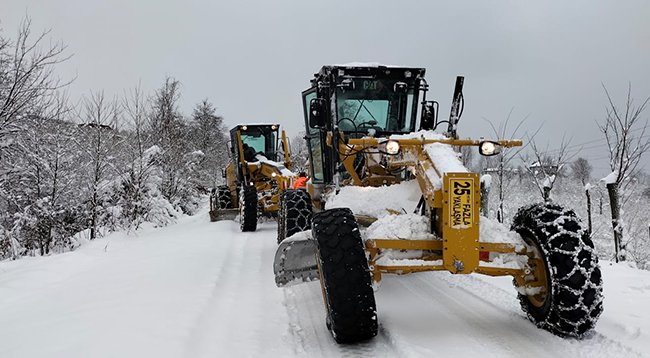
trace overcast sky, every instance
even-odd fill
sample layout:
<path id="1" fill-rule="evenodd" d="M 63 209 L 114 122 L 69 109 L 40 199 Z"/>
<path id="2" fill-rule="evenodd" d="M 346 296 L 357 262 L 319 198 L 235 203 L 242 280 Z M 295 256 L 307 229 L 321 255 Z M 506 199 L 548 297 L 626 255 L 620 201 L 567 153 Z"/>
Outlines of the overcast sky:
<path id="1" fill-rule="evenodd" d="M 607 172 L 606 151 L 595 121 L 603 120 L 606 101 L 601 82 L 620 104 L 630 81 L 637 100 L 650 96 L 650 1 L 644 1 L 425 1 L 241 1 L 195 0 L 175 1 L 153 0 L 2 0 L 0 7 L 0 24 L 6 36 L 13 37 L 20 20 L 27 14 L 32 17 L 34 30 L 52 29 L 53 38 L 65 42 L 73 57 L 59 68 L 59 75 L 77 78 L 70 88 L 71 97 L 77 98 L 91 90 L 103 90 L 109 95 L 120 95 L 140 82 L 145 90 L 152 91 L 161 85 L 167 74 L 182 82 L 181 110 L 188 115 L 196 103 L 205 97 L 215 104 L 228 126 L 248 122 L 279 122 L 293 135 L 303 126 L 300 92 L 308 87 L 310 78 L 324 64 L 358 61 L 425 67 L 431 90 L 429 96 L 441 102 L 441 117 L 448 116 L 455 75 L 465 75 L 465 110 L 459 129 L 461 137 L 491 136 L 485 117 L 498 125 L 513 108 L 512 122 L 517 122 L 528 115 L 527 128 L 543 127 L 536 139 L 541 146 L 555 147 L 565 133 L 576 147 L 585 142 L 580 155 L 591 160 L 597 176 Z M 649 155 L 644 161 L 646 170 L 650 169 Z"/>

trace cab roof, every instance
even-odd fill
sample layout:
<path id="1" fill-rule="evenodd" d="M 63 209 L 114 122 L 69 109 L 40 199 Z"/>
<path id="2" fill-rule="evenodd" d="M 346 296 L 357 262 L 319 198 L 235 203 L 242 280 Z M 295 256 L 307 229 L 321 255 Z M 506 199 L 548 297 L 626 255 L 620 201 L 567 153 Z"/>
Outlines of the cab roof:
<path id="1" fill-rule="evenodd" d="M 235 131 L 236 130 L 241 129 L 241 127 L 267 127 L 276 126 L 276 130 L 280 125 L 276 123 L 251 123 L 249 124 L 241 124 L 237 125 L 231 129 L 231 131 Z"/>
<path id="2" fill-rule="evenodd" d="M 354 62 L 346 64 L 324 65 L 319 72 L 314 74 L 314 77 L 311 81 L 312 83 L 325 80 L 331 76 L 336 79 L 360 77 L 373 78 L 412 79 L 419 77 L 424 77 L 425 73 L 425 68 L 387 65 L 376 63 L 364 63 Z"/>

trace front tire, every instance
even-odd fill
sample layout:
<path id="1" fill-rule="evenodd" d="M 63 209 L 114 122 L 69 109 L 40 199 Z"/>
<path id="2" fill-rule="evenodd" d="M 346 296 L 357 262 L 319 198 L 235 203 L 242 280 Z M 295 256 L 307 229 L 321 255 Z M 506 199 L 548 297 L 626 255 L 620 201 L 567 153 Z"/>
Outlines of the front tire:
<path id="1" fill-rule="evenodd" d="M 255 231 L 257 226 L 257 222 L 258 200 L 256 187 L 253 185 L 244 185 L 240 192 L 240 227 L 242 232 L 248 232 Z"/>
<path id="2" fill-rule="evenodd" d="M 312 224 L 312 232 L 317 243 L 319 270 L 321 277 L 321 283 L 327 314 L 326 321 L 328 327 L 337 343 L 353 343 L 369 339 L 377 335 L 378 327 L 375 298 L 363 243 L 358 228 L 356 221 L 350 209 L 344 208 L 336 208 L 314 214 Z"/>
<path id="3" fill-rule="evenodd" d="M 232 208 L 232 199 L 230 191 L 228 187 L 229 186 L 224 185 L 223 186 L 219 186 L 217 189 L 217 198 L 218 208 L 221 209 L 228 209 Z"/>
<path id="4" fill-rule="evenodd" d="M 581 338 L 594 327 L 603 309 L 602 284 L 601 273 L 593 244 L 588 234 L 581 226 L 574 212 L 553 204 L 534 204 L 520 209 L 514 219 L 511 229 L 519 233 L 526 243 L 535 249 L 541 258 L 538 262 L 543 262 L 544 268 L 536 275 L 543 289 L 537 292 L 519 293 L 519 299 L 523 310 L 534 324 L 559 336 Z"/>

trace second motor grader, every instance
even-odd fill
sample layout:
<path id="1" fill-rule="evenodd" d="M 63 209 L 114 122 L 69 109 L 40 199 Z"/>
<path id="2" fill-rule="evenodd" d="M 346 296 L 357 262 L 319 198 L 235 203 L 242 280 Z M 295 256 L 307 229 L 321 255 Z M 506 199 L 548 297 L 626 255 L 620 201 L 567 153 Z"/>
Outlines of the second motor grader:
<path id="1" fill-rule="evenodd" d="M 463 109 L 463 77 L 457 78 L 448 120 L 438 120 L 438 102 L 426 101 L 425 69 L 353 64 L 340 66 L 324 66 L 311 81 L 311 87 L 302 93 L 310 161 L 311 181 L 305 194 L 313 212 L 310 230 L 288 237 L 289 230 L 298 231 L 288 220 L 278 238 L 280 242 L 274 264 L 277 286 L 283 286 L 319 279 L 325 304 L 327 326 L 338 343 L 349 343 L 369 339 L 377 334 L 378 324 L 373 284 L 379 282 L 384 274 L 406 274 L 430 271 L 447 271 L 453 274 L 478 274 L 512 277 L 522 308 L 536 325 L 560 336 L 580 337 L 593 328 L 602 310 L 602 280 L 593 244 L 573 211 L 548 203 L 529 205 L 518 210 L 510 229 L 480 216 L 479 175 L 464 168 L 454 149 L 463 146 L 477 146 L 481 155 L 495 155 L 505 148 L 522 145 L 518 140 L 461 140 L 455 131 Z M 304 200 L 282 201 L 279 215 L 296 212 L 295 203 L 304 204 Z M 386 236 L 388 225 L 409 227 L 408 236 Z M 419 201 L 409 202 L 399 191 L 401 186 L 414 188 Z M 392 202 L 398 205 L 383 209 Z"/>
<path id="2" fill-rule="evenodd" d="M 256 231 L 258 215 L 275 216 L 279 208 L 280 193 L 289 186 L 295 175 L 291 172 L 292 166 L 286 134 L 283 130 L 279 138 L 279 124 L 244 124 L 235 126 L 230 132 L 231 146 L 231 159 L 223 174 L 226 184 L 213 189 L 210 200 L 210 215 L 211 221 L 226 219 L 232 219 L 239 215 L 241 231 Z"/>

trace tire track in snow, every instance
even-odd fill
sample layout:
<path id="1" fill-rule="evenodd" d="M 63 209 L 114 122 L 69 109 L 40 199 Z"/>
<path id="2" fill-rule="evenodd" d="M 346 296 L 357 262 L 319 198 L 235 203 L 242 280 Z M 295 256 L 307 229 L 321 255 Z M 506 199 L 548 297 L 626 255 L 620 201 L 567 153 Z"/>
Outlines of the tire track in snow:
<path id="1" fill-rule="evenodd" d="M 231 236 L 223 239 L 231 240 L 231 247 L 225 255 L 225 261 L 217 264 L 222 266 L 221 273 L 214 284 L 213 293 L 204 310 L 200 313 L 191 338 L 186 344 L 185 357 L 213 357 L 238 352 L 244 356 L 287 356 L 291 348 L 277 343 L 282 341 L 282 332 L 276 328 L 287 321 L 284 310 L 276 308 L 282 302 L 282 292 L 274 285 L 272 266 L 273 254 L 276 246 L 275 237 L 276 230 L 275 223 L 260 223 L 256 232 L 244 233 L 239 232 L 239 228 L 235 223 L 231 223 Z"/>
<path id="2" fill-rule="evenodd" d="M 455 286 L 464 291 L 468 294 L 492 304 L 495 308 L 503 310 L 507 314 L 518 316 L 525 322 L 536 329 L 542 335 L 558 339 L 558 337 L 536 327 L 528 319 L 521 309 L 513 286 L 510 292 L 501 287 L 495 286 L 488 281 L 477 276 L 472 275 L 466 276 L 448 276 L 441 276 L 440 279 L 450 285 Z M 603 352 L 607 352 L 609 356 L 624 356 L 628 357 L 635 356 L 642 357 L 642 354 L 629 347 L 598 332 L 598 325 L 590 337 L 586 337 L 582 340 L 572 339 L 559 339 L 564 344 L 571 344 L 577 351 L 575 354 L 580 357 L 590 357 L 602 355 Z M 477 293 L 491 292 L 489 296 L 483 296 Z"/>
<path id="3" fill-rule="evenodd" d="M 221 288 L 220 284 L 225 268 L 231 265 L 234 256 L 230 254 L 233 248 L 236 239 L 228 238 L 228 243 L 226 249 L 221 252 L 221 256 L 215 260 L 215 263 L 219 263 L 218 270 L 214 276 L 211 293 L 194 320 L 193 328 L 189 331 L 189 336 L 185 346 L 185 352 L 184 356 L 189 357 L 193 357 L 198 356 L 201 351 L 202 346 L 206 344 L 204 341 L 206 339 L 204 331 L 211 325 L 211 321 L 214 317 L 213 313 L 216 303 L 219 299 Z M 227 224 L 225 222 L 220 222 L 213 225 Z M 216 240 L 225 239 L 220 237 L 215 237 Z"/>
<path id="4" fill-rule="evenodd" d="M 406 356 L 393 342 L 391 335 L 387 331 L 386 327 L 380 326 L 378 335 L 369 341 L 350 345 L 341 345 L 337 344 L 326 327 L 325 320 L 326 315 L 319 281 L 285 288 L 285 300 L 284 304 L 290 319 L 288 323 L 288 331 L 294 346 L 298 346 L 296 353 L 302 356 L 317 357 L 402 357 Z"/>
<path id="5" fill-rule="evenodd" d="M 380 308 L 379 319 L 390 329 L 395 343 L 410 355 L 420 356 L 460 354 L 465 355 L 531 357 L 564 356 L 568 355 L 580 357 L 602 356 L 604 350 L 608 356 L 639 356 L 636 352 L 615 342 L 598 337 L 585 340 L 563 339 L 537 328 L 525 318 L 513 296 L 501 289 L 475 277 L 467 276 L 452 276 L 442 273 L 425 273 L 399 277 L 387 276 L 379 295 Z"/>

